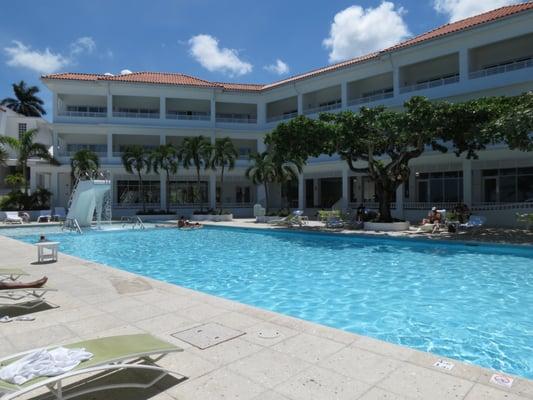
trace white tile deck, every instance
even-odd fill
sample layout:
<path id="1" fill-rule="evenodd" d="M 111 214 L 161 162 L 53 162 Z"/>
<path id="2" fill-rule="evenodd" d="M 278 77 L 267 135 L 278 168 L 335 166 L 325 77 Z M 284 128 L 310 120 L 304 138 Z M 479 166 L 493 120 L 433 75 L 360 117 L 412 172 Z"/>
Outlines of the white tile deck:
<path id="1" fill-rule="evenodd" d="M 89 399 L 224 399 L 255 400 L 360 399 L 366 400 L 447 399 L 497 399 L 520 400 L 533 399 L 533 382 L 516 377 L 512 388 L 506 389 L 490 384 L 489 380 L 494 372 L 454 360 L 455 367 L 450 372 L 432 366 L 440 357 L 274 313 L 136 275 L 123 271 L 61 254 L 58 263 L 34 266 L 36 251 L 29 245 L 0 235 L 0 267 L 16 266 L 24 269 L 36 278 L 46 274 L 49 278 L 49 285 L 57 288 L 58 292 L 50 293 L 47 299 L 60 307 L 34 313 L 36 320 L 32 322 L 13 322 L 0 325 L 0 356 L 42 345 L 67 343 L 78 340 L 117 334 L 148 332 L 182 347 L 186 350 L 163 359 L 160 364 L 178 371 L 188 378 L 185 382 L 162 385 L 150 390 L 117 390 L 82 397 Z M 242 336 L 203 350 L 173 337 L 171 333 L 191 328 L 205 322 L 213 322 L 247 333 Z M 259 336 L 279 331 L 279 336 L 268 340 Z"/>

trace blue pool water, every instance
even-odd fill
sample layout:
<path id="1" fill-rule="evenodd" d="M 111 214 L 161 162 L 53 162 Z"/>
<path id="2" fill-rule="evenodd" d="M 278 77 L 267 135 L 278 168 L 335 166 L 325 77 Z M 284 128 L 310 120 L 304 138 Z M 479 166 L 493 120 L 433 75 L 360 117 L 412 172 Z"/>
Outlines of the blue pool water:
<path id="1" fill-rule="evenodd" d="M 60 251 L 70 254 L 190 288 L 338 328 L 527 377 L 533 379 L 533 250 L 507 246 L 478 246 L 420 241 L 283 232 L 269 232 L 219 228 L 206 228 L 201 230 L 153 229 L 134 231 L 93 232 L 82 235 L 48 233 L 49 238 L 60 242 Z M 19 230 L 6 233 L 34 243 L 37 235 Z"/>

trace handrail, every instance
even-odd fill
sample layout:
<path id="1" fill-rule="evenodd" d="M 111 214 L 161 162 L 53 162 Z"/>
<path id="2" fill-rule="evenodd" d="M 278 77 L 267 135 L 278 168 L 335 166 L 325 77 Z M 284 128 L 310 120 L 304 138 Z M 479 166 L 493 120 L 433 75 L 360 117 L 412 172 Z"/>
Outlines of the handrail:
<path id="1" fill-rule="evenodd" d="M 290 119 L 295 118 L 297 115 L 298 117 L 298 112 L 290 112 L 292 113 L 288 113 L 279 115 L 272 116 L 267 118 L 267 123 L 273 122 Z"/>
<path id="2" fill-rule="evenodd" d="M 368 103 L 379 100 L 384 99 L 391 98 L 395 95 L 394 94 L 393 92 L 383 92 L 385 93 L 381 93 L 373 95 L 360 97 L 352 100 L 348 101 L 348 106 L 358 105 L 359 104 Z"/>
<path id="3" fill-rule="evenodd" d="M 59 116 L 76 117 L 94 117 L 98 118 L 107 117 L 107 112 L 100 112 L 80 111 L 59 111 L 58 114 Z"/>
<path id="4" fill-rule="evenodd" d="M 137 223 L 140 227 L 140 229 L 145 229 L 145 226 L 142 220 L 138 215 L 136 218 L 136 219 L 133 229 Z"/>
<path id="5" fill-rule="evenodd" d="M 457 74 L 451 76 L 430 80 L 423 82 L 404 86 L 400 87 L 400 93 L 403 93 L 426 89 L 446 85 L 455 83 L 459 82 L 459 75 Z"/>
<path id="6" fill-rule="evenodd" d="M 338 109 L 342 107 L 341 101 L 337 103 L 327 105 L 314 107 L 306 109 L 304 109 L 303 113 L 307 115 L 307 114 L 311 114 L 326 111 Z"/>
<path id="7" fill-rule="evenodd" d="M 488 76 L 517 70 L 526 68 L 533 67 L 533 58 L 529 58 L 529 59 L 517 61 L 513 61 L 509 63 L 501 65 L 497 65 L 490 67 L 484 68 L 480 70 L 469 72 L 469 79 L 475 79 Z"/>
<path id="8" fill-rule="evenodd" d="M 75 231 L 80 234 L 82 234 L 83 233 L 77 219 L 73 218 L 66 218 L 66 219 L 62 227 L 62 230 L 67 229 L 71 231 Z"/>

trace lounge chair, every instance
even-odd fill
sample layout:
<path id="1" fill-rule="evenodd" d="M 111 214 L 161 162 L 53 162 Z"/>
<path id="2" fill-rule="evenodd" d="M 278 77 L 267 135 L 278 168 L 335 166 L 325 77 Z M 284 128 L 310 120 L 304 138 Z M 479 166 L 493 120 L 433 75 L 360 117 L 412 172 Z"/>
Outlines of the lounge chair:
<path id="1" fill-rule="evenodd" d="M 263 222 L 265 221 L 266 209 L 259 204 L 255 204 L 253 208 L 253 214 L 256 219 L 256 222 Z"/>
<path id="2" fill-rule="evenodd" d="M 328 218 L 325 223 L 326 228 L 331 229 L 339 229 L 344 228 L 345 224 L 340 218 L 333 216 L 332 216 Z"/>
<path id="3" fill-rule="evenodd" d="M 50 222 L 52 218 L 51 211 L 52 210 L 41 210 L 37 219 L 38 224 L 39 223 L 46 222 Z"/>
<path id="4" fill-rule="evenodd" d="M 459 224 L 459 228 L 462 229 L 474 229 L 482 227 L 486 222 L 486 217 L 482 216 L 475 215 L 471 215 L 466 223 L 462 224 Z"/>
<path id="5" fill-rule="evenodd" d="M 52 377 L 42 377 L 33 379 L 21 385 L 12 384 L 4 381 L 0 381 L 0 392 L 6 393 L 1 400 L 10 400 L 44 387 L 48 388 L 55 398 L 65 400 L 74 397 L 103 390 L 131 387 L 144 389 L 152 386 L 170 373 L 182 377 L 179 373 L 158 366 L 154 364 L 168 354 L 174 352 L 180 352 L 184 350 L 148 334 L 113 336 L 83 341 L 62 346 L 69 349 L 82 348 L 93 354 L 92 358 L 82 362 L 77 366 L 64 374 Z M 90 374 L 110 373 L 122 370 L 131 370 L 141 372 L 160 372 L 155 378 L 146 383 L 138 382 L 129 382 L 111 383 L 98 385 L 97 380 L 92 379 L 85 389 L 80 384 L 90 380 L 86 377 L 76 384 L 72 390 L 64 390 L 62 382 L 78 376 Z M 30 354 L 38 349 L 28 351 L 0 359 L 0 365 L 8 365 L 23 356 Z M 51 350 L 57 346 L 47 348 Z"/>
<path id="6" fill-rule="evenodd" d="M 19 216 L 17 211 L 5 211 L 5 217 L 4 221 L 7 225 L 7 223 L 14 224 L 21 224 L 24 222 L 23 221 L 22 217 Z"/>
<path id="7" fill-rule="evenodd" d="M 31 288 L 9 289 L 0 290 L 0 307 L 9 307 L 27 309 L 32 309 L 46 302 L 45 296 L 48 292 L 57 291 L 57 289 L 46 287 L 42 287 L 38 288 Z"/>
<path id="8" fill-rule="evenodd" d="M 55 207 L 54 211 L 53 220 L 58 221 L 64 221 L 66 218 L 66 211 L 64 207 Z"/>
<path id="9" fill-rule="evenodd" d="M 20 277 L 25 276 L 29 276 L 29 274 L 24 271 L 24 270 L 16 268 L 0 268 L 0 282 L 9 280 L 11 281 L 15 281 L 19 279 Z"/>

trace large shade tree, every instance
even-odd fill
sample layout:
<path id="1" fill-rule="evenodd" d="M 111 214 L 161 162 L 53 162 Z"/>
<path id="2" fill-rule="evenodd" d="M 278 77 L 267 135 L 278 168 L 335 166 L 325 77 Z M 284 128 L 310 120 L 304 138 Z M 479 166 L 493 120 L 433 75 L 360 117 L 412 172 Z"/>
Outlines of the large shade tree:
<path id="1" fill-rule="evenodd" d="M 12 85 L 15 98 L 9 97 L 3 99 L 0 104 L 20 114 L 31 117 L 40 117 L 46 113 L 43 107 L 44 103 L 36 94 L 41 90 L 36 86 L 28 86 L 23 80 L 18 83 L 13 83 Z"/>
<path id="2" fill-rule="evenodd" d="M 371 108 L 362 107 L 359 113 L 347 111 L 336 114 L 324 113 L 316 121 L 302 116 L 286 123 L 282 123 L 267 136 L 266 141 L 284 161 L 301 161 L 324 154 L 339 154 L 352 171 L 368 174 L 375 183 L 381 221 L 392 222 L 390 204 L 397 188 L 407 180 L 410 174 L 409 162 L 418 157 L 428 148 L 442 152 L 452 149 L 458 156 L 464 154 L 469 158 L 477 158 L 477 152 L 490 144 L 503 143 L 514 149 L 527 151 L 532 149 L 533 114 L 532 110 L 533 94 L 527 93 L 516 97 L 506 97 L 484 98 L 460 103 L 432 102 L 422 97 L 414 97 L 405 103 L 403 111 L 392 111 L 381 107 Z"/>
<path id="3" fill-rule="evenodd" d="M 138 181 L 138 188 L 139 198 L 142 204 L 142 208 L 143 212 L 146 212 L 146 203 L 144 194 L 142 173 L 148 170 L 150 166 L 149 154 L 142 145 L 129 145 L 124 150 L 121 159 L 126 172 L 137 175 Z"/>
<path id="4" fill-rule="evenodd" d="M 235 167 L 235 163 L 238 156 L 238 152 L 230 138 L 226 137 L 227 138 L 217 139 L 214 146 L 212 154 L 211 165 L 213 169 L 220 168 L 220 191 L 221 207 L 223 203 L 224 174 L 225 169 L 231 170 Z"/>
<path id="5" fill-rule="evenodd" d="M 152 151 L 149 157 L 150 159 L 150 166 L 156 174 L 161 170 L 165 171 L 166 181 L 166 194 L 167 198 L 166 205 L 166 211 L 169 212 L 169 204 L 168 200 L 169 196 L 170 180 L 170 176 L 177 173 L 181 156 L 177 148 L 171 144 L 164 144 L 166 145 L 161 145 Z"/>
<path id="6" fill-rule="evenodd" d="M 202 168 L 207 168 L 210 166 L 212 150 L 212 146 L 209 140 L 202 135 L 194 137 L 189 137 L 185 138 L 181 146 L 182 166 L 187 169 L 191 167 L 191 166 L 195 168 L 197 180 L 196 195 L 197 199 L 199 200 L 201 209 L 203 209 L 203 205 L 201 191 L 201 177 L 200 173 Z"/>

